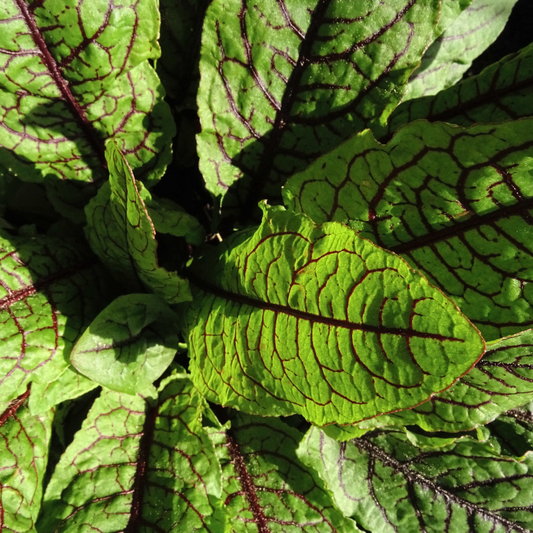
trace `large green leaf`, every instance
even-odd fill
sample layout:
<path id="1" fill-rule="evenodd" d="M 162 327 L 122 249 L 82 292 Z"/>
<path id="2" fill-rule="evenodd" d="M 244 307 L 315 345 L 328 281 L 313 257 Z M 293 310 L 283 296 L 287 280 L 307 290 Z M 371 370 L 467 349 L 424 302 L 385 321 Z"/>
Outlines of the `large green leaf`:
<path id="1" fill-rule="evenodd" d="M 0 343 L 2 347 L 0 357 L 0 402 L 11 400 L 24 392 L 29 382 L 37 381 L 44 385 L 57 379 L 69 366 L 68 357 L 72 345 L 107 301 L 105 274 L 92 255 L 80 244 L 64 239 L 41 236 L 29 238 L 17 238 L 2 234 L 0 240 Z"/>
<path id="2" fill-rule="evenodd" d="M 174 272 L 170 272 L 158 265 L 156 233 L 154 226 L 139 190 L 142 184 L 137 183 L 128 163 L 114 141 L 107 143 L 106 155 L 110 174 L 109 186 L 103 185 L 98 194 L 86 207 L 87 223 L 86 232 L 87 238 L 93 250 L 110 270 L 116 279 L 129 286 L 134 291 L 141 292 L 145 286 L 171 303 L 177 303 L 191 299 L 188 283 Z M 175 213 L 186 221 L 192 217 L 185 213 Z"/>
<path id="3" fill-rule="evenodd" d="M 425 53 L 420 66 L 414 73 L 409 82 L 404 100 L 409 100 L 423 96 L 433 95 L 442 90 L 453 85 L 460 80 L 475 58 L 481 54 L 500 34 L 506 23 L 513 7 L 517 0 L 473 0 L 470 5 L 456 19 L 432 44 Z"/>
<path id="4" fill-rule="evenodd" d="M 392 425 L 401 427 L 415 424 L 427 431 L 442 431 L 451 432 L 468 431 L 490 422 L 503 413 L 533 400 L 533 330 L 528 331 L 488 344 L 486 353 L 473 369 L 450 388 L 432 397 L 429 401 L 411 409 L 376 417 L 362 422 L 353 428 L 341 429 L 342 434 L 355 436 L 373 428 Z M 335 434 L 330 429 L 326 428 L 327 434 Z"/>
<path id="5" fill-rule="evenodd" d="M 134 394 L 149 387 L 169 367 L 178 349 L 179 341 L 174 323 L 177 317 L 159 296 L 143 294 L 129 294 L 117 298 L 96 317 L 80 338 L 73 349 L 70 358 L 73 365 L 80 373 L 97 383 L 114 391 Z"/>
<path id="6" fill-rule="evenodd" d="M 313 159 L 374 122 L 384 121 L 401 99 L 404 85 L 432 38 L 439 13 L 439 0 L 401 0 L 353 2 L 338 0 L 287 0 L 280 2 L 242 0 L 215 0 L 208 9 L 204 28 L 200 66 L 199 110 L 202 126 L 198 141 L 201 169 L 209 189 L 215 196 L 223 196 L 234 182 L 239 179 L 238 200 L 250 211 L 261 198 L 279 197 L 279 188 L 291 174 L 306 167 Z"/>
<path id="7" fill-rule="evenodd" d="M 465 126 L 469 126 L 475 123 L 484 123 L 499 122 L 533 115 L 533 101 L 530 97 L 533 84 L 533 43 L 519 52 L 515 53 L 484 69 L 479 75 L 470 77 L 436 95 L 409 101 L 400 105 L 391 116 L 388 127 L 380 131 L 378 138 L 389 135 L 404 124 L 423 117 L 430 121 L 443 121 Z"/>
<path id="8" fill-rule="evenodd" d="M 415 441 L 419 446 L 413 445 L 404 431 L 394 430 L 376 432 L 343 444 L 330 438 L 316 428 L 312 428 L 302 443 L 298 455 L 307 464 L 316 468 L 333 494 L 336 503 L 345 514 L 352 517 L 368 531 L 383 533 L 453 533 L 458 532 L 481 533 L 525 533 L 533 528 L 533 458 L 530 453 L 520 461 L 501 455 L 488 443 L 482 443 L 470 438 L 464 438 L 450 444 L 448 439 L 427 439 L 429 445 L 440 447 L 423 446 L 424 439 L 419 437 Z"/>
<path id="9" fill-rule="evenodd" d="M 344 517 L 333 504 L 331 497 L 314 470 L 303 464 L 296 455 L 296 450 L 303 435 L 279 420 L 238 415 L 231 423 L 231 429 L 210 430 L 210 435 L 216 446 L 216 451 L 222 467 L 223 494 L 228 520 L 227 533 L 276 533 L 280 532 L 325 533 L 355 533 L 360 532 L 354 522 Z"/>
<path id="10" fill-rule="evenodd" d="M 144 399 L 139 395 L 134 396 L 105 391 L 95 403 L 79 431 L 57 465 L 45 494 L 38 530 L 44 532 L 128 531 L 137 531 L 141 529 L 180 533 L 191 531 L 222 533 L 224 529 L 221 513 L 221 471 L 211 443 L 200 423 L 204 402 L 185 375 L 175 375 L 164 381 L 157 399 Z"/>
<path id="11" fill-rule="evenodd" d="M 24 0 L 3 0 L 0 7 L 0 140 L 0 162 L 22 180 L 43 181 L 52 185 L 61 180 L 98 181 L 105 177 L 104 140 L 109 137 L 117 138 L 132 167 L 139 168 L 139 175 L 149 180 L 158 179 L 170 159 L 170 142 L 174 129 L 168 108 L 162 99 L 164 95 L 158 78 L 148 61 L 159 56 L 157 40 L 159 28 L 159 14 L 156 0 L 127 0 L 118 5 L 102 0 L 94 0 L 90 5 L 80 0 L 45 0 L 28 3 Z"/>
<path id="12" fill-rule="evenodd" d="M 13 401 L 0 416 L 0 531 L 9 533 L 35 532 L 35 524 L 40 508 L 43 489 L 42 485 L 47 463 L 53 411 L 49 410 L 45 414 L 37 416 L 31 414 L 27 405 L 28 390 Z"/>
<path id="13" fill-rule="evenodd" d="M 421 270 L 432 284 L 446 291 L 489 341 L 524 330 L 533 324 L 533 238 L 532 226 L 533 188 L 533 119 L 522 120 L 494 125 L 478 125 L 468 129 L 440 123 L 415 122 L 400 129 L 386 146 L 376 142 L 369 131 L 356 137 L 318 161 L 306 171 L 291 179 L 286 188 L 289 208 L 303 211 L 318 223 L 328 220 L 348 221 L 361 235 L 401 255 L 415 268 Z"/>
<path id="14" fill-rule="evenodd" d="M 194 302 L 182 309 L 184 333 L 189 339 L 192 379 L 209 401 L 236 407 L 251 414 L 272 415 L 302 414 L 307 420 L 320 425 L 331 423 L 352 423 L 381 413 L 414 406 L 447 387 L 469 370 L 483 353 L 484 344 L 477 331 L 442 292 L 432 287 L 400 258 L 379 248 L 341 224 L 331 223 L 316 227 L 307 217 L 275 208 L 265 208 L 263 223 L 257 230 L 240 233 L 193 264 L 190 271 Z"/>

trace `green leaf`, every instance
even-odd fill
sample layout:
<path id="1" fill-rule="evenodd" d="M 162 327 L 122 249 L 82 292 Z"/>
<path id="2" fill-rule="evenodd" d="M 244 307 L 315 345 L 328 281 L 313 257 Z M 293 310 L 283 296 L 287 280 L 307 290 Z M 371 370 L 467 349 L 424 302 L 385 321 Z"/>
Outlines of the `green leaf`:
<path id="1" fill-rule="evenodd" d="M 490 436 L 490 442 L 495 447 L 495 440 L 502 453 L 514 456 L 521 456 L 530 452 L 533 447 L 533 417 L 531 411 L 531 404 L 520 409 L 511 409 L 491 423 L 485 428 Z"/>
<path id="2" fill-rule="evenodd" d="M 533 187 L 531 179 L 533 138 L 533 118 L 500 124 L 474 126 L 468 129 L 441 123 L 416 122 L 400 129 L 386 146 L 376 142 L 369 131 L 357 136 L 318 161 L 305 172 L 292 178 L 287 185 L 287 207 L 304 212 L 318 223 L 328 220 L 346 221 L 363 236 L 405 258 L 412 267 L 422 271 L 431 283 L 445 291 L 459 306 L 461 310 L 481 331 L 486 340 L 492 340 L 521 331 L 533 324 L 533 260 L 532 217 Z"/>
<path id="3" fill-rule="evenodd" d="M 85 328 L 107 302 L 107 288 L 103 269 L 97 265 L 94 257 L 81 245 L 68 240 L 42 236 L 27 238 L 16 238 L 1 233 L 0 239 L 0 341 L 2 348 L 0 359 L 0 402 L 9 401 L 25 391 L 28 383 L 35 381 L 46 384 L 58 378 L 69 366 L 68 357 L 73 344 Z"/>
<path id="4" fill-rule="evenodd" d="M 385 415 L 358 424 L 354 430 L 364 430 L 391 425 L 401 427 L 415 424 L 427 431 L 440 431 L 451 432 L 468 431 L 482 425 L 487 424 L 506 411 L 523 405 L 533 400 L 533 330 L 528 331 L 488 344 L 486 353 L 473 369 L 450 388 L 432 397 L 429 401 L 411 409 Z"/>
<path id="5" fill-rule="evenodd" d="M 499 35 L 505 26 L 516 0 L 474 0 L 456 19 L 432 44 L 423 56 L 421 64 L 409 81 L 404 101 L 434 94 L 458 82 L 471 65 L 472 61 L 484 51 Z"/>
<path id="6" fill-rule="evenodd" d="M 159 80 L 148 61 L 158 57 L 159 14 L 156 0 L 127 1 L 116 5 L 99 0 L 89 5 L 79 0 L 46 0 L 30 3 L 20 0 L 6 0 L 0 7 L 2 30 L 0 37 L 0 118 L 0 160 L 9 171 L 23 180 L 45 182 L 52 185 L 62 180 L 97 182 L 105 178 L 104 140 L 109 137 L 116 137 L 133 168 L 139 169 L 139 176 L 151 181 L 159 178 L 170 159 L 170 140 L 175 131 Z"/>
<path id="7" fill-rule="evenodd" d="M 307 217 L 286 212 L 281 208 L 265 208 L 263 223 L 257 230 L 239 233 L 191 265 L 190 276 L 194 302 L 182 308 L 184 333 L 189 339 L 192 379 L 208 400 L 253 414 L 270 415 L 302 414 L 307 420 L 320 425 L 331 423 L 352 423 L 381 413 L 414 406 L 447 387 L 469 370 L 483 353 L 484 343 L 477 331 L 442 292 L 432 287 L 400 258 L 379 248 L 341 224 L 332 223 L 317 227 Z"/>
<path id="8" fill-rule="evenodd" d="M 73 365 L 80 373 L 97 383 L 114 391 L 134 394 L 145 389 L 161 376 L 171 363 L 178 348 L 179 340 L 173 324 L 177 318 L 160 297 L 154 295 L 140 294 L 129 294 L 117 298 L 97 316 L 75 345 L 70 358 Z"/>
<path id="9" fill-rule="evenodd" d="M 436 95 L 409 101 L 400 105 L 390 118 L 388 129 L 384 129 L 376 138 L 383 138 L 386 130 L 389 135 L 404 124 L 424 117 L 431 122 L 440 121 L 448 122 L 464 126 L 486 123 L 499 122 L 533 115 L 533 101 L 530 97 L 533 84 L 533 43 L 519 52 L 515 53 L 484 69 L 479 75 L 470 77 Z"/>
<path id="10" fill-rule="evenodd" d="M 344 517 L 333 504 L 331 497 L 316 473 L 301 462 L 296 455 L 296 450 L 303 435 L 279 420 L 254 417 L 238 414 L 228 430 L 208 430 L 216 446 L 216 451 L 222 467 L 222 474 L 224 501 L 231 533 L 244 533 L 288 531 L 311 533 L 317 531 L 325 533 L 355 533 L 360 532 L 354 522 Z"/>
<path id="11" fill-rule="evenodd" d="M 187 281 L 159 266 L 157 256 L 157 245 L 155 228 L 142 198 L 131 168 L 115 143 L 111 141 L 107 145 L 106 155 L 110 172 L 110 184 L 101 188 L 98 194 L 88 205 L 86 209 L 87 220 L 86 235 L 91 247 L 109 269 L 116 279 L 130 286 L 133 291 L 141 292 L 145 286 L 171 303 L 177 303 L 190 300 L 191 296 Z"/>
<path id="12" fill-rule="evenodd" d="M 43 480 L 47 464 L 49 445 L 53 415 L 53 411 L 49 410 L 42 415 L 35 416 L 30 413 L 26 400 L 30 392 L 29 389 L 13 401 L 0 416 L 0 530 L 10 533 L 35 532 L 35 525 L 41 504 Z"/>
<path id="13" fill-rule="evenodd" d="M 530 453 L 520 461 L 500 455 L 491 445 L 468 438 L 459 439 L 450 445 L 425 451 L 414 446 L 403 431 L 395 430 L 376 432 L 346 443 L 341 443 L 329 438 L 317 428 L 312 428 L 297 453 L 303 462 L 317 469 L 334 496 L 335 502 L 340 509 L 368 531 L 384 533 L 447 532 L 464 532 L 525 533 L 533 527 L 532 496 L 533 458 Z"/>
<path id="14" fill-rule="evenodd" d="M 261 198 L 279 197 L 279 188 L 289 176 L 309 165 L 315 158 L 371 124 L 383 122 L 401 99 L 406 82 L 432 38 L 439 12 L 439 0 L 402 0 L 355 2 L 336 0 L 288 0 L 273 4 L 269 1 L 214 0 L 208 9 L 205 22 L 200 65 L 201 79 L 198 98 L 202 132 L 198 137 L 200 167 L 209 190 L 216 196 L 222 197 L 236 180 L 242 180 L 235 194 L 249 212 Z"/>
<path id="15" fill-rule="evenodd" d="M 201 424 L 203 401 L 186 376 L 176 375 L 162 382 L 160 394 L 155 401 L 105 390 L 96 401 L 79 431 L 57 465 L 45 494 L 38 531 L 77 532 L 97 529 L 101 531 L 136 531 L 143 528 L 175 533 L 194 531 L 220 533 L 224 531 L 219 498 L 221 493 L 221 472 L 211 443 Z"/>

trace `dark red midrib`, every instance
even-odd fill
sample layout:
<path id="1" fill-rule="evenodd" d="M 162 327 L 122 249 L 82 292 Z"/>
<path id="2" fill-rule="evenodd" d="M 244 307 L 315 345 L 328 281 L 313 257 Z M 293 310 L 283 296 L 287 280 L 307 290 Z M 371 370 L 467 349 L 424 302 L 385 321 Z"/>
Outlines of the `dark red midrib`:
<path id="1" fill-rule="evenodd" d="M 75 275 L 81 271 L 95 266 L 97 263 L 96 259 L 91 259 L 87 261 L 61 270 L 49 276 L 40 279 L 30 286 L 14 291 L 10 294 L 0 299 L 0 310 L 8 308 L 21 300 L 29 297 L 39 292 L 41 292 L 49 286 L 56 282 L 70 277 Z M 31 265 L 29 266 L 25 265 L 31 272 Z"/>
<path id="2" fill-rule="evenodd" d="M 271 533 L 268 527 L 267 520 L 259 503 L 254 483 L 248 471 L 243 457 L 240 451 L 239 445 L 231 435 L 227 434 L 226 439 L 231 460 L 236 470 L 241 486 L 254 518 L 259 533 Z"/>
<path id="3" fill-rule="evenodd" d="M 31 13 L 25 0 L 15 0 L 30 30 L 30 32 L 35 44 L 42 54 L 42 58 L 67 105 L 80 125 L 90 143 L 97 154 L 103 166 L 107 169 L 107 164 L 105 158 L 105 149 L 101 139 L 96 131 L 89 121 L 84 111 L 76 100 L 69 87 L 68 83 L 63 77 L 55 60 L 50 53 L 34 17 L 33 13 Z"/>
<path id="4" fill-rule="evenodd" d="M 422 236 L 417 236 L 415 240 L 397 245 L 391 246 L 384 245 L 386 248 L 398 254 L 409 253 L 424 247 L 446 239 L 475 228 L 488 224 L 492 224 L 503 218 L 517 215 L 522 211 L 526 209 L 533 209 L 533 197 L 527 200 L 502 209 L 499 209 L 483 215 L 476 215 L 465 221 L 427 234 Z"/>
<path id="5" fill-rule="evenodd" d="M 137 533 L 142 519 L 141 515 L 148 468 L 149 453 L 153 442 L 155 424 L 159 409 L 155 406 L 147 409 L 143 433 L 139 445 L 139 454 L 137 462 L 137 466 L 134 478 L 133 492 L 131 508 L 129 521 L 123 533 Z"/>
<path id="6" fill-rule="evenodd" d="M 17 398 L 11 401 L 9 405 L 6 409 L 0 416 L 0 429 L 6 421 L 11 417 L 15 415 L 16 411 L 24 404 L 25 400 L 29 397 L 30 393 L 30 387 L 28 386 L 27 390 Z"/>
<path id="7" fill-rule="evenodd" d="M 463 343 L 464 340 L 431 333 L 419 332 L 411 329 L 401 328 L 390 328 L 382 326 L 376 326 L 364 324 L 359 324 L 348 321 L 314 314 L 278 304 L 262 301 L 222 289 L 210 283 L 200 279 L 189 271 L 188 278 L 191 282 L 205 292 L 211 293 L 218 297 L 241 304 L 262 309 L 285 314 L 314 323 L 322 323 L 334 327 L 339 327 L 351 330 L 356 330 L 374 333 L 379 335 L 386 334 L 401 336 L 420 338 L 425 338 L 442 341 L 455 341 Z"/>

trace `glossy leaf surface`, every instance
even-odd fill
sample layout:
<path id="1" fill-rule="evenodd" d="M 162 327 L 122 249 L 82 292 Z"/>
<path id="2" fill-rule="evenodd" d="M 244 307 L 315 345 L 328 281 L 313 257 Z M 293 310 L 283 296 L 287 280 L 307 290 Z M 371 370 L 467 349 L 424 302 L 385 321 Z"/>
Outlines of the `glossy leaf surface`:
<path id="1" fill-rule="evenodd" d="M 11 533 L 35 532 L 35 524 L 40 508 L 43 489 L 42 485 L 47 463 L 49 445 L 53 412 L 49 411 L 42 415 L 38 416 L 31 415 L 27 403 L 28 391 L 12 402 L 9 406 L 0 416 L 0 530 Z"/>
<path id="2" fill-rule="evenodd" d="M 453 443 L 438 447 L 422 449 L 413 445 L 403 430 L 393 430 L 376 432 L 343 444 L 329 438 L 316 428 L 312 428 L 298 451 L 300 458 L 317 469 L 334 495 L 335 502 L 344 513 L 352 517 L 368 531 L 407 533 L 421 532 L 524 533 L 531 530 L 533 523 L 533 493 L 532 489 L 533 463 L 530 454 L 520 461 L 499 454 L 491 445 L 466 437 Z M 427 439 L 429 444 L 437 445 L 439 439 Z M 422 443 L 425 439 L 418 437 L 417 442 Z"/>
<path id="3" fill-rule="evenodd" d="M 432 44 L 425 53 L 420 66 L 410 79 L 404 101 L 434 94 L 458 82 L 471 65 L 472 61 L 478 56 L 499 36 L 507 21 L 516 0 L 474 0 Z"/>
<path id="4" fill-rule="evenodd" d="M 313 159 L 374 122 L 384 120 L 401 99 L 403 86 L 432 38 L 441 3 L 436 0 L 401 0 L 358 2 L 315 0 L 286 0 L 274 3 L 267 1 L 214 0 L 207 12 L 200 65 L 201 79 L 198 99 L 202 130 L 197 142 L 201 168 L 209 190 L 217 196 L 223 196 L 234 182 L 244 177 L 237 192 L 238 199 L 250 211 L 262 198 L 279 197 L 279 188 L 289 176 L 309 165 Z"/>
<path id="5" fill-rule="evenodd" d="M 134 394 L 147 388 L 168 368 L 176 353 L 179 341 L 174 324 L 177 318 L 161 298 L 154 295 L 138 294 L 129 294 L 117 298 L 96 317 L 78 341 L 72 351 L 70 359 L 74 367 L 82 374 L 97 383 L 114 391 Z"/>
<path id="6" fill-rule="evenodd" d="M 225 247 L 193 263 L 190 272 L 193 300 L 183 317 L 189 342 L 192 379 L 208 400 L 253 414 L 270 415 L 302 414 L 308 421 L 318 424 L 354 422 L 403 407 L 412 407 L 448 386 L 470 369 L 484 351 L 484 343 L 478 333 L 447 297 L 432 287 L 400 258 L 384 251 L 340 224 L 314 225 L 308 218 L 275 208 L 266 208 L 263 223 L 255 232 L 244 232 L 227 241 Z"/>
<path id="7" fill-rule="evenodd" d="M 219 521 L 219 498 L 221 491 L 221 472 L 212 445 L 200 422 L 203 402 L 187 377 L 178 375 L 164 381 L 157 399 L 152 402 L 141 397 L 106 391 L 96 401 L 82 427 L 61 459 L 46 491 L 38 531 L 81 532 L 97 529 L 101 531 L 134 531 L 140 528 L 165 532 L 204 531 L 214 533 L 223 532 L 223 522 Z"/>
<path id="8" fill-rule="evenodd" d="M 330 496 L 315 471 L 302 463 L 296 455 L 296 450 L 303 435 L 280 420 L 247 416 L 238 414 L 231 423 L 231 429 L 209 430 L 222 470 L 224 508 L 227 514 L 228 533 L 279 533 L 289 531 L 308 533 L 355 533 L 360 532 L 354 522 L 344 517 L 334 505 Z"/>
<path id="9" fill-rule="evenodd" d="M 399 254 L 428 277 L 429 282 L 447 292 L 489 341 L 529 328 L 533 321 L 533 240 L 532 224 L 533 188 L 531 179 L 533 144 L 533 119 L 522 120 L 495 125 L 477 126 L 467 129 L 445 124 L 414 123 L 401 129 L 387 145 L 377 143 L 370 132 L 363 133 L 318 161 L 305 172 L 291 179 L 287 187 L 288 207 L 305 212 L 318 223 L 328 220 L 346 221 L 363 236 Z"/>
<path id="10" fill-rule="evenodd" d="M 478 124 L 504 121 L 533 115 L 533 103 L 529 97 L 533 86 L 533 43 L 519 52 L 510 55 L 483 70 L 480 74 L 468 78 L 436 95 L 412 100 L 401 104 L 392 114 L 387 128 L 380 132 L 378 138 L 389 135 L 404 124 L 422 118 L 433 122 L 442 121 L 467 126 Z"/>
<path id="11" fill-rule="evenodd" d="M 102 187 L 97 195 L 86 207 L 87 220 L 86 235 L 93 250 L 119 281 L 129 285 L 132 290 L 139 292 L 146 287 L 173 304 L 191 299 L 187 281 L 181 278 L 174 272 L 170 272 L 158 265 L 156 232 L 152 221 L 139 191 L 139 187 L 129 165 L 115 143 L 110 141 L 107 146 L 106 155 L 110 172 L 110 185 Z"/>
<path id="12" fill-rule="evenodd" d="M 70 242 L 66 239 L 38 236 L 31 238 L 16 238 L 3 234 L 0 240 L 0 343 L 2 347 L 0 354 L 0 401 L 8 401 L 23 393 L 30 382 L 38 381 L 44 384 L 54 381 L 68 368 L 68 356 L 72 346 L 84 329 L 106 303 L 107 297 L 103 271 L 90 253 L 77 243 Z"/>
<path id="13" fill-rule="evenodd" d="M 98 0 L 90 5 L 80 0 L 47 0 L 28 3 L 24 0 L 4 0 L 0 7 L 1 34 L 0 45 L 0 159 L 6 168 L 23 180 L 42 181 L 52 185 L 60 180 L 100 181 L 105 177 L 104 140 L 110 136 L 118 139 L 132 166 L 140 169 L 139 175 L 150 180 L 158 179 L 170 158 L 170 142 L 174 129 L 157 76 L 147 60 L 159 57 L 159 47 L 157 43 L 159 24 L 157 4 L 154 0 L 127 1 L 120 4 Z"/>

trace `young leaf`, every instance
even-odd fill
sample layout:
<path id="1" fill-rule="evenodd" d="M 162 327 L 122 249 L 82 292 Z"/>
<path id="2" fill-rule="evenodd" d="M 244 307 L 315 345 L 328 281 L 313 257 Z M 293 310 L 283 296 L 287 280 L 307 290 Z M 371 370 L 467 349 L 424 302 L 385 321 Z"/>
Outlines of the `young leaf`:
<path id="1" fill-rule="evenodd" d="M 35 532 L 35 525 L 41 504 L 43 478 L 46 470 L 53 412 L 50 410 L 40 416 L 35 416 L 30 413 L 26 400 L 30 393 L 29 389 L 13 401 L 0 416 L 0 530 L 14 533 Z"/>
<path id="2" fill-rule="evenodd" d="M 2 30 L 0 37 L 0 126 L 0 160 L 8 170 L 23 180 L 55 183 L 62 180 L 99 181 L 105 177 L 104 140 L 110 136 L 118 139 L 132 166 L 139 169 L 139 175 L 149 180 L 159 178 L 170 158 L 170 140 L 175 131 L 158 78 L 147 60 L 158 58 L 159 13 L 156 0 L 126 1 L 116 5 L 103 2 L 92 8 L 80 0 L 61 2 L 50 0 L 29 3 L 23 0 L 5 0 L 0 7 Z"/>
<path id="3" fill-rule="evenodd" d="M 57 465 L 46 491 L 38 531 L 75 532 L 88 528 L 103 531 L 138 531 L 140 527 L 168 532 L 202 531 L 220 533 L 224 531 L 219 499 L 221 492 L 221 472 L 211 443 L 200 422 L 204 402 L 185 375 L 175 375 L 163 382 L 159 395 L 153 404 L 141 397 L 105 391 L 95 403 L 83 425 Z"/>
<path id="4" fill-rule="evenodd" d="M 360 531 L 354 522 L 344 517 L 333 504 L 331 497 L 314 470 L 304 465 L 296 456 L 296 450 L 303 435 L 279 420 L 239 415 L 232 422 L 230 430 L 209 430 L 222 468 L 224 503 L 232 533 L 291 531 L 334 533 L 356 533 Z"/>
<path id="5" fill-rule="evenodd" d="M 528 331 L 488 344 L 486 353 L 473 369 L 447 390 L 435 395 L 429 401 L 411 409 L 376 417 L 358 424 L 357 428 L 363 430 L 391 425 L 403 426 L 416 424 L 426 431 L 440 431 L 451 432 L 468 431 L 490 422 L 503 413 L 533 400 L 533 330 Z"/>
<path id="6" fill-rule="evenodd" d="M 187 280 L 181 278 L 174 272 L 170 272 L 158 265 L 156 232 L 130 167 L 114 141 L 107 143 L 106 153 L 110 174 L 109 187 L 103 186 L 96 197 L 88 205 L 86 209 L 87 220 L 86 235 L 91 247 L 117 279 L 129 284 L 133 291 L 141 292 L 144 285 L 173 304 L 189 300 L 191 296 Z"/>
<path id="7" fill-rule="evenodd" d="M 0 402 L 9 401 L 24 392 L 29 382 L 36 381 L 46 384 L 55 380 L 69 367 L 68 356 L 73 343 L 107 301 L 105 273 L 83 246 L 77 246 L 65 239 L 40 236 L 24 239 L 1 234 L 0 240 L 0 342 L 3 348 L 0 357 Z"/>
<path id="8" fill-rule="evenodd" d="M 239 201 L 243 201 L 247 210 L 255 209 L 258 199 L 279 196 L 279 188 L 289 176 L 307 166 L 318 156 L 373 123 L 384 121 L 400 100 L 407 80 L 431 40 L 438 17 L 440 1 L 434 0 L 401 0 L 358 2 L 347 2 L 340 0 L 287 0 L 273 4 L 268 1 L 214 0 L 207 11 L 200 64 L 201 79 L 198 98 L 202 132 L 198 137 L 199 163 L 208 188 L 215 196 L 223 196 L 236 180 L 246 178 L 239 185 Z"/>
<path id="9" fill-rule="evenodd" d="M 481 54 L 498 36 L 504 28 L 516 0 L 473 0 L 469 7 L 465 9 L 445 31 L 433 42 L 424 55 L 420 66 L 414 73 L 409 81 L 404 101 L 433 94 L 453 85 L 460 80 L 475 58 Z"/>
<path id="10" fill-rule="evenodd" d="M 333 494 L 336 503 L 347 516 L 351 516 L 368 531 L 386 533 L 443 532 L 462 532 L 527 533 L 533 525 L 533 493 L 532 489 L 533 459 L 529 454 L 520 461 L 499 455 L 491 445 L 468 438 L 460 439 L 450 445 L 424 451 L 410 442 L 404 431 L 396 430 L 375 432 L 346 443 L 337 442 L 316 428 L 312 428 L 302 443 L 298 455 L 304 463 L 316 468 Z"/>
<path id="11" fill-rule="evenodd" d="M 168 368 L 178 349 L 179 341 L 174 324 L 177 318 L 159 296 L 144 294 L 129 294 L 117 298 L 97 316 L 75 345 L 70 358 L 73 365 L 80 373 L 97 383 L 114 391 L 134 394 L 147 388 Z"/>
<path id="12" fill-rule="evenodd" d="M 239 234 L 192 265 L 190 276 L 194 302 L 182 308 L 184 333 L 189 339 L 192 379 L 208 400 L 253 414 L 270 415 L 301 414 L 313 424 L 352 423 L 381 413 L 414 406 L 447 387 L 470 369 L 484 351 L 484 343 L 478 332 L 443 293 L 432 287 L 400 258 L 379 248 L 341 224 L 331 223 L 316 227 L 307 217 L 286 212 L 281 208 L 265 208 L 263 223 L 256 231 Z"/>
<path id="13" fill-rule="evenodd" d="M 471 77 L 436 95 L 409 101 L 400 105 L 390 117 L 388 128 L 376 135 L 379 140 L 385 136 L 385 131 L 390 135 L 401 126 L 417 119 L 424 118 L 432 122 L 443 121 L 465 126 L 484 123 L 499 122 L 533 115 L 533 100 L 530 96 L 533 83 L 533 43 L 519 52 L 515 53 L 484 69 L 479 75 Z"/>
<path id="14" fill-rule="evenodd" d="M 423 272 L 431 283 L 443 289 L 479 329 L 488 341 L 521 331 L 533 324 L 533 248 L 532 229 L 533 185 L 531 179 L 533 136 L 533 118 L 500 124 L 474 126 L 468 129 L 440 123 L 417 122 L 401 128 L 386 146 L 376 142 L 369 131 L 357 136 L 318 161 L 306 171 L 292 178 L 286 187 L 287 206 L 304 212 L 318 223 L 328 220 L 348 220 L 354 229 L 377 244 L 402 255 L 413 267 Z"/>

